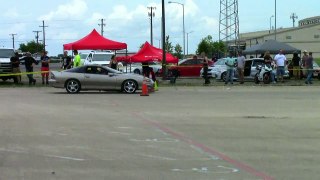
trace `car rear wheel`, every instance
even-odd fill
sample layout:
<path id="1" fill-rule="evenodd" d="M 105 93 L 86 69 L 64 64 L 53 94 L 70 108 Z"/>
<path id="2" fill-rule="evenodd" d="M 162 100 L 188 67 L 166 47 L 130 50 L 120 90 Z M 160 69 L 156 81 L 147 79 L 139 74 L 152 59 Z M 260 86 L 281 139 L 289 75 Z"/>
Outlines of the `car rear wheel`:
<path id="1" fill-rule="evenodd" d="M 225 71 L 223 74 L 222 72 L 221 79 L 222 81 L 226 82 L 226 78 L 227 74 Z"/>
<path id="2" fill-rule="evenodd" d="M 136 89 L 137 91 L 138 86 L 137 82 L 133 80 L 128 80 L 124 81 L 124 82 L 122 86 L 122 90 L 126 93 L 130 94 L 135 93 Z"/>
<path id="3" fill-rule="evenodd" d="M 74 79 L 70 79 L 72 80 L 68 80 L 66 83 L 66 90 L 67 92 L 72 94 L 77 93 L 80 91 L 81 87 L 81 85 L 79 81 Z"/>

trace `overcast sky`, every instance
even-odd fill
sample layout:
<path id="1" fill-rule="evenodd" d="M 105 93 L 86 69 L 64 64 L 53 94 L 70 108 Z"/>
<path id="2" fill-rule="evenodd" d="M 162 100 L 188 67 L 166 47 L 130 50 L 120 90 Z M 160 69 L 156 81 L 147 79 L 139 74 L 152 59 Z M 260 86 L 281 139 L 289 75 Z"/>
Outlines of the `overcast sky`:
<path id="1" fill-rule="evenodd" d="M 104 36 L 113 40 L 128 43 L 128 51 L 137 51 L 140 45 L 146 41 L 150 41 L 150 20 L 148 16 L 148 6 L 156 7 L 154 21 L 154 45 L 158 47 L 161 34 L 161 0 L 53 0 L 46 1 L 42 0 L 13 0 L 9 1 L 1 0 L 0 29 L 0 46 L 12 47 L 12 37 L 8 34 L 17 34 L 15 37 L 15 46 L 18 48 L 20 43 L 25 43 L 35 39 L 35 33 L 32 31 L 41 31 L 42 20 L 45 20 L 46 30 L 46 42 L 49 55 L 56 55 L 62 52 L 63 48 L 63 44 L 75 41 L 90 33 L 95 27 L 100 33 L 100 19 L 105 19 Z M 186 32 L 194 31 L 189 36 L 189 53 L 194 53 L 200 40 L 208 35 L 212 35 L 215 41 L 219 39 L 219 0 L 173 0 L 185 4 L 185 26 Z M 240 33 L 269 29 L 270 18 L 274 13 L 275 0 L 239 0 L 239 9 Z M 314 0 L 277 0 L 277 27 L 292 27 L 292 21 L 289 17 L 293 12 L 297 14 L 299 20 L 309 17 L 320 15 L 318 1 Z M 171 41 L 174 45 L 178 43 L 183 47 L 182 18 L 182 6 L 177 4 L 168 4 L 166 0 L 166 35 L 169 35 Z M 274 24 L 274 18 L 272 18 L 272 24 Z M 42 33 L 39 38 L 42 39 Z"/>

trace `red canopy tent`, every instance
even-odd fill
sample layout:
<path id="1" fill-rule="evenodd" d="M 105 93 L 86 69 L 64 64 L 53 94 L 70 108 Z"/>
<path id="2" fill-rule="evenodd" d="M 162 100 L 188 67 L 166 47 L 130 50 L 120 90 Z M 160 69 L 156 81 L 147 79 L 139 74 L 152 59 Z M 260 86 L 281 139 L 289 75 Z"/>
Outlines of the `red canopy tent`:
<path id="1" fill-rule="evenodd" d="M 127 49 L 127 44 L 110 40 L 102 36 L 94 29 L 91 33 L 79 40 L 71 43 L 66 44 L 62 45 L 64 46 L 64 50 L 116 50 Z"/>
<path id="2" fill-rule="evenodd" d="M 151 45 L 147 42 L 145 42 L 145 43 L 143 46 L 135 55 L 129 56 L 127 58 L 123 57 L 119 57 L 116 59 L 120 60 L 129 61 L 133 63 L 136 62 L 143 62 L 158 61 L 162 61 L 162 56 L 163 52 L 162 49 L 157 48 Z M 166 62 L 169 63 L 176 63 L 178 62 L 178 58 L 169 53 L 166 53 Z"/>

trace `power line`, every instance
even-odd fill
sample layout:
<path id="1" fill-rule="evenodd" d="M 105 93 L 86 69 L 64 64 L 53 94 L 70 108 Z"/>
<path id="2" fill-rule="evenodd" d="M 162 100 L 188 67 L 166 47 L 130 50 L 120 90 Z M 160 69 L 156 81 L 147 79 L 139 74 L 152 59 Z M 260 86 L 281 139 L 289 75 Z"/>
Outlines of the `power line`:
<path id="1" fill-rule="evenodd" d="M 153 44 L 153 18 L 155 15 L 156 14 L 152 11 L 156 9 L 156 7 L 153 7 L 151 6 L 146 8 L 150 9 L 150 12 L 148 12 L 148 16 L 150 17 L 150 37 L 151 41 L 150 42 L 152 46 Z"/>
<path id="2" fill-rule="evenodd" d="M 292 18 L 293 22 L 293 27 L 295 27 L 295 20 L 299 17 L 294 13 L 292 13 L 290 17 L 291 20 Z"/>
<path id="3" fill-rule="evenodd" d="M 45 38 L 45 28 L 49 26 L 45 26 L 45 24 L 44 19 L 42 22 L 42 26 L 38 26 L 43 28 L 43 32 L 42 30 L 43 34 L 43 41 L 44 51 L 46 51 L 46 47 Z"/>
<path id="4" fill-rule="evenodd" d="M 8 34 L 12 36 L 13 49 L 15 49 L 15 35 L 18 35 L 16 34 Z"/>
<path id="5" fill-rule="evenodd" d="M 100 26 L 101 26 L 101 35 L 103 36 L 104 31 L 104 27 L 106 24 L 104 22 L 105 19 L 102 18 L 101 20 L 101 24 L 97 24 Z"/>
<path id="6" fill-rule="evenodd" d="M 34 31 L 32 32 L 36 33 L 36 37 L 35 35 L 37 45 L 36 50 L 38 54 L 39 48 L 38 50 L 39 46 L 39 33 L 43 31 Z"/>

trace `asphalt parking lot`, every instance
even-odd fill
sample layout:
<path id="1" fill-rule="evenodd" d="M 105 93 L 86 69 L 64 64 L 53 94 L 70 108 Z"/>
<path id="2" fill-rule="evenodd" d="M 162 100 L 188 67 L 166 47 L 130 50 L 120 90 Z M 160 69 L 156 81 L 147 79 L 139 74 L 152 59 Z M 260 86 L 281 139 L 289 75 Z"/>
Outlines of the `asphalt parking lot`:
<path id="1" fill-rule="evenodd" d="M 0 109 L 1 119 L 0 134 L 0 179 L 21 180 L 65 179 L 152 180 L 217 180 L 300 179 L 319 179 L 320 162 L 318 138 L 320 134 L 319 115 L 318 111 L 320 103 L 318 86 L 302 86 L 298 87 L 282 86 L 208 86 L 167 86 L 147 97 L 141 97 L 138 93 L 130 95 L 113 92 L 103 92 L 91 91 L 73 95 L 67 94 L 65 90 L 46 87 L 0 87 L 1 104 Z"/>

